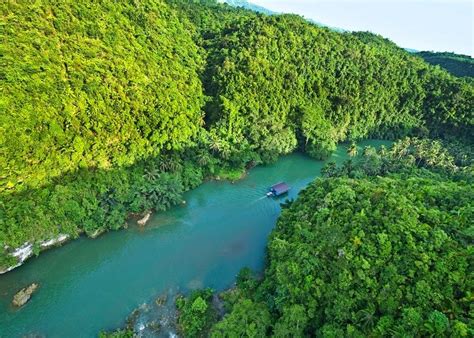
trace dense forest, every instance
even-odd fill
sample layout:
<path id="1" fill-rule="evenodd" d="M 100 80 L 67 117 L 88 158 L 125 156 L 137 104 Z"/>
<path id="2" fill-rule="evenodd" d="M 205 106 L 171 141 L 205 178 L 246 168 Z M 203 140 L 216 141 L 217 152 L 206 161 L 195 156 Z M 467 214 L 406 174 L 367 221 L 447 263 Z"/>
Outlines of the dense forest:
<path id="1" fill-rule="evenodd" d="M 331 161 L 322 169 L 323 177 L 310 184 L 295 201 L 287 201 L 269 241 L 267 264 L 262 277 L 245 268 L 238 276 L 236 287 L 220 295 L 225 304 L 224 317 L 213 308 L 213 291 L 204 289 L 177 300 L 178 327 L 185 337 L 340 336 L 473 336 L 474 254 L 473 244 L 474 193 L 472 136 L 474 132 L 474 82 L 465 76 L 473 64 L 448 54 L 436 60 L 427 54 L 413 55 L 380 36 L 365 32 L 339 32 L 315 25 L 296 15 L 266 15 L 208 0 L 131 0 L 103 1 L 69 0 L 30 2 L 7 0 L 0 4 L 2 23 L 0 61 L 0 269 L 16 263 L 10 253 L 27 241 L 39 253 L 42 242 L 62 234 L 96 236 L 104 231 L 124 227 L 128 218 L 151 210 L 160 211 L 182 202 L 182 193 L 214 177 L 235 180 L 250 166 L 273 162 L 281 155 L 300 150 L 316 158 L 326 158 L 340 142 L 348 142 L 351 159 L 339 167 Z M 372 137 L 398 140 L 390 149 L 366 148 L 358 155 L 355 141 Z M 134 335 L 127 329 L 122 336 Z"/>
<path id="2" fill-rule="evenodd" d="M 338 167 L 333 163 L 328 163 L 323 170 L 324 178 L 318 179 L 305 189 L 295 201 L 286 203 L 268 245 L 268 263 L 262 279 L 256 277 L 247 269 L 242 270 L 237 281 L 237 287 L 221 294 L 226 303 L 228 313 L 218 322 L 207 290 L 196 292 L 189 297 L 187 302 L 180 301 L 182 314 L 179 323 L 184 336 L 243 337 L 302 337 L 433 336 L 465 337 L 474 335 L 473 301 L 474 282 L 473 211 L 474 190 L 472 149 L 427 139 L 407 139 L 398 142 L 390 149 L 365 148 L 362 153 Z M 205 311 L 193 310 L 195 303 L 205 303 Z"/>
<path id="3" fill-rule="evenodd" d="M 466 55 L 457 54 L 446 52 L 432 52 L 424 51 L 422 52 L 418 52 L 417 55 L 423 58 L 427 62 L 433 65 L 438 65 L 448 71 L 452 74 L 456 76 L 463 77 L 467 77 L 474 78 L 474 60 L 470 56 Z"/>
<path id="4" fill-rule="evenodd" d="M 472 82 L 456 77 L 413 56 L 382 37 L 368 33 L 340 33 L 314 25 L 295 15 L 266 15 L 210 1 L 163 0 L 107 1 L 64 0 L 27 3 L 8 0 L 0 4 L 3 23 L 0 80 L 2 90 L 0 124 L 0 266 L 14 263 L 8 252 L 26 242 L 34 243 L 38 253 L 40 242 L 63 233 L 75 237 L 83 233 L 94 236 L 103 231 L 122 227 L 129 215 L 151 210 L 162 210 L 182 201 L 181 194 L 211 177 L 238 178 L 245 167 L 274 161 L 280 155 L 299 150 L 318 158 L 326 157 L 339 142 L 374 137 L 393 139 L 408 135 L 454 138 L 466 143 L 472 142 L 474 86 Z"/>

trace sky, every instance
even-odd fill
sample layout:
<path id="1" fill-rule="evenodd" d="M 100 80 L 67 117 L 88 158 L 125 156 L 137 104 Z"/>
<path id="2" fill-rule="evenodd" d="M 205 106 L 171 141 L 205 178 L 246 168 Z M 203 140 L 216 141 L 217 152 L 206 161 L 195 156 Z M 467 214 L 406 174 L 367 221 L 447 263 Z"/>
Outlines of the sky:
<path id="1" fill-rule="evenodd" d="M 474 56 L 474 0 L 250 0 L 249 2 L 262 6 L 277 12 L 296 13 L 326 25 L 352 31 L 370 31 L 381 35 L 393 41 L 402 47 L 418 50 L 446 51 L 459 53 Z"/>

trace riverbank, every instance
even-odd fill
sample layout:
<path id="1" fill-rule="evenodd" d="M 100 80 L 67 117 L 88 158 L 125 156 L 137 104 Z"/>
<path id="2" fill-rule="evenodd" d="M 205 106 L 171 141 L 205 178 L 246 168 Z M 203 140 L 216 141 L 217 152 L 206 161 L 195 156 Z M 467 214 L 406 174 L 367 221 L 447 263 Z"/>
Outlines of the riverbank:
<path id="1" fill-rule="evenodd" d="M 335 334 L 343 337 L 355 333 L 363 337 L 397 331 L 402 333 L 419 332 L 424 336 L 469 336 L 470 330 L 469 301 L 472 270 L 469 266 L 470 221 L 468 215 L 474 196 L 472 173 L 472 154 L 455 145 L 445 147 L 439 140 L 406 139 L 398 142 L 389 150 L 365 149 L 361 156 L 340 166 L 325 166 L 324 177 L 311 183 L 293 203 L 287 203 L 269 240 L 265 271 L 262 278 L 256 278 L 250 270 L 244 268 L 237 277 L 237 287 L 225 292 L 215 293 L 206 288 L 192 292 L 185 298 L 178 297 L 176 301 L 178 312 L 175 326 L 182 337 L 245 336 L 250 332 L 256 336 L 298 336 Z M 436 297 L 414 298 L 404 297 L 426 280 L 432 281 L 430 286 Z M 350 314 L 373 311 L 374 303 L 381 313 L 373 313 L 375 325 L 368 326 L 362 321 L 354 321 Z M 388 290 L 406 290 L 402 293 L 390 292 L 391 300 L 401 311 L 394 311 L 380 294 Z M 406 311 L 414 310 L 417 318 L 415 322 L 406 319 Z M 421 262 L 418 257 L 420 252 L 431 258 Z M 218 312 L 223 300 L 228 313 Z M 355 272 L 365 278 L 345 278 Z M 326 313 L 339 313 L 343 322 Z M 432 262 L 437 262 L 443 269 L 432 269 Z M 406 281 L 406 270 L 412 276 L 412 280 Z M 341 310 L 341 303 L 352 310 Z M 132 331 L 139 336 L 146 332 Z M 382 248 L 375 256 L 374 249 Z M 385 319 L 389 316 L 393 319 L 388 323 Z M 453 265 L 452 257 L 458 258 Z M 320 266 L 332 268 L 321 270 Z M 446 289 L 446 280 L 451 287 Z M 455 160 L 457 156 L 465 161 Z M 451 308 L 444 304 L 454 304 Z"/>
<path id="2" fill-rule="evenodd" d="M 190 171 L 182 165 L 162 165 L 161 168 L 174 168 L 179 170 L 175 173 L 159 172 L 145 164 L 140 164 L 134 167 L 109 173 L 107 178 L 108 186 L 101 188 L 93 185 L 103 183 L 104 179 L 89 172 L 80 173 L 88 185 L 77 185 L 74 177 L 69 178 L 73 183 L 70 190 L 70 199 L 65 203 L 72 204 L 76 203 L 77 196 L 88 186 L 88 192 L 101 189 L 107 192 L 95 197 L 101 208 L 89 212 L 102 214 L 103 224 L 92 223 L 92 227 L 84 228 L 81 223 L 90 223 L 93 217 L 72 219 L 63 218 L 64 222 L 70 224 L 64 229 L 70 231 L 51 238 L 24 241 L 20 246 L 13 248 L 5 244 L 3 251 L 0 255 L 0 275 L 9 272 L 22 265 L 30 258 L 54 247 L 60 246 L 73 239 L 83 235 L 93 239 L 110 230 L 125 229 L 131 220 L 136 220 L 139 226 L 143 226 L 149 221 L 151 214 L 169 209 L 173 206 L 185 203 L 182 197 L 183 193 L 209 181 L 227 181 L 234 183 L 245 178 L 249 170 L 262 163 L 258 161 L 251 161 L 245 166 L 234 168 L 227 165 L 218 167 L 198 168 L 194 162 L 185 162 L 185 165 L 189 165 Z M 128 177 L 130 189 L 128 193 L 129 197 L 122 202 L 113 196 L 117 189 L 122 188 L 123 182 L 114 187 L 119 176 L 123 178 L 124 174 Z M 160 175 L 169 175 L 168 180 L 178 179 L 179 183 L 175 182 L 170 185 L 168 181 L 160 187 Z M 149 181 L 143 188 L 133 186 L 133 182 L 144 178 Z M 59 198 L 64 199 L 66 185 L 60 191 L 58 196 L 52 196 L 51 200 Z M 160 203 L 158 207 L 152 208 L 153 201 L 147 201 L 154 197 Z M 35 198 L 33 193 L 24 204 L 32 202 Z M 104 216 L 108 214 L 112 215 L 112 223 Z M 169 193 L 162 188 L 168 188 L 172 191 Z M 174 185 L 181 185 L 181 189 L 177 189 Z M 150 188 L 150 183 L 158 185 Z M 50 222 L 55 217 L 48 217 Z M 69 214 L 66 209 L 62 213 Z M 135 199 L 142 200 L 138 203 Z M 61 210 L 64 206 L 57 207 Z M 124 214 L 128 209 L 128 215 Z"/>
<path id="3" fill-rule="evenodd" d="M 66 234 L 61 234 L 56 237 L 51 239 L 42 241 L 38 243 L 32 243 L 26 242 L 21 246 L 12 250 L 6 246 L 5 250 L 9 251 L 9 254 L 12 258 L 18 260 L 14 264 L 5 268 L 0 268 L 0 274 L 6 273 L 20 266 L 28 259 L 32 257 L 35 253 L 35 251 L 40 252 L 55 247 L 59 246 L 67 242 L 70 238 L 70 236 Z"/>
<path id="4" fill-rule="evenodd" d="M 82 230 L 78 226 L 78 232 L 71 234 L 60 234 L 53 238 L 41 240 L 36 242 L 26 241 L 21 246 L 14 248 L 7 246 L 4 247 L 4 258 L 1 260 L 7 264 L 0 265 L 0 275 L 9 272 L 25 263 L 28 259 L 45 251 L 51 248 L 60 246 L 65 244 L 72 239 L 85 234 L 89 238 L 94 239 L 110 230 L 106 228 L 98 228 L 93 231 L 88 233 Z M 206 179 L 202 180 L 199 185 L 212 180 L 219 181 L 227 181 L 233 183 L 242 179 L 247 175 L 247 169 L 231 168 L 226 167 L 219 170 L 217 175 L 210 176 Z M 135 222 L 140 226 L 145 226 L 148 222 L 153 214 L 161 210 L 149 209 L 141 212 L 130 212 L 123 222 L 123 225 L 114 229 L 115 230 L 125 229 L 131 221 Z M 173 205 L 168 205 L 163 211 L 168 209 L 173 206 L 181 204 L 182 205 L 186 204 L 185 200 L 175 200 Z"/>
<path id="5" fill-rule="evenodd" d="M 57 249 L 49 250 L 30 260 L 20 268 L 0 276 L 0 326 L 6 336 L 20 336 L 35 333 L 51 336 L 95 336 L 101 330 L 111 330 L 124 325 L 124 320 L 138 305 L 155 299 L 168 290 L 174 293 L 187 294 L 193 290 L 209 287 L 219 292 L 234 284 L 237 273 L 246 266 L 257 272 L 263 269 L 267 239 L 280 213 L 280 203 L 286 198 L 296 198 L 298 192 L 317 177 L 325 162 L 315 160 L 301 154 L 297 153 L 280 158 L 276 163 L 257 167 L 249 171 L 245 178 L 232 184 L 225 181 L 208 181 L 181 196 L 187 202 L 185 207 L 175 207 L 170 210 L 153 214 L 145 227 L 131 226 L 122 231 L 112 231 L 94 240 L 82 236 Z M 19 288 L 35 282 L 42 286 L 24 307 L 18 310 L 11 308 L 10 301 Z M 268 187 L 281 179 L 293 187 L 283 200 L 275 200 L 264 197 Z M 348 158 L 346 146 L 340 146 L 330 159 L 339 163 Z M 386 142 L 368 141 L 361 144 L 361 148 L 367 145 L 378 146 Z M 69 324 L 73 322 L 81 322 L 81 327 Z M 68 312 L 68 320 L 64 321 L 64 311 Z"/>
<path id="6" fill-rule="evenodd" d="M 136 221 L 138 225 L 145 226 L 153 213 L 166 210 L 176 205 L 185 204 L 182 194 L 208 181 L 227 181 L 234 183 L 244 178 L 249 170 L 257 165 L 254 161 L 250 166 L 235 168 L 224 166 L 212 170 L 203 168 L 197 170 L 195 164 L 188 162 L 192 170 L 187 170 L 181 166 L 177 166 L 178 172 L 171 174 L 164 172 L 152 171 L 145 165 L 138 165 L 141 175 L 134 174 L 134 167 L 129 172 L 130 180 L 137 180 L 146 177 L 155 184 L 159 184 L 160 175 L 171 175 L 180 179 L 182 187 L 179 191 L 170 191 L 171 198 L 168 202 L 168 192 L 164 191 L 159 198 L 160 206 L 151 209 L 152 203 L 140 202 L 138 208 L 132 207 L 125 206 L 138 203 L 123 201 L 123 208 L 132 209 L 121 221 L 116 215 L 113 226 L 96 226 L 90 230 L 81 228 L 80 223 L 72 224 L 72 231 L 66 234 L 60 234 L 53 238 L 39 239 L 35 241 L 29 240 L 15 248 L 5 245 L 3 253 L 0 253 L 0 275 L 9 272 L 22 265 L 30 258 L 51 248 L 60 246 L 73 239 L 83 235 L 93 239 L 111 230 L 125 229 L 131 221 Z M 133 188 L 131 194 L 136 198 L 150 199 L 147 194 L 156 194 L 156 191 L 144 191 L 138 188 Z M 106 202 L 100 202 L 102 209 L 110 208 L 110 204 L 119 204 L 117 200 L 110 201 L 110 196 L 105 196 Z M 83 189 L 78 189 L 71 198 L 79 195 Z M 94 182 L 97 177 L 87 176 L 90 181 Z M 114 187 L 107 187 L 108 192 L 115 191 Z M 104 210 L 104 213 L 113 213 L 113 210 Z M 111 184 L 114 180 L 108 180 Z M 81 218 L 82 222 L 87 221 Z"/>
<path id="7" fill-rule="evenodd" d="M 153 301 L 148 303 L 144 303 L 132 311 L 122 327 L 106 331 L 102 330 L 98 336 L 102 338 L 113 338 L 129 336 L 154 337 L 205 336 L 203 332 L 208 332 L 212 324 L 222 319 L 225 314 L 225 299 L 236 290 L 235 286 L 218 294 L 211 289 L 198 290 L 187 295 L 179 294 L 165 293 Z"/>

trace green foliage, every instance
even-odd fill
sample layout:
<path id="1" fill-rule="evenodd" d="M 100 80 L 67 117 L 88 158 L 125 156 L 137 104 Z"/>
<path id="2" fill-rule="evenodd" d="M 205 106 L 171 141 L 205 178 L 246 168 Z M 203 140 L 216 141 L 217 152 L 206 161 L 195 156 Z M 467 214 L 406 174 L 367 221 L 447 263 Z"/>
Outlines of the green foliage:
<path id="1" fill-rule="evenodd" d="M 280 319 L 274 326 L 274 336 L 277 337 L 304 337 L 304 331 L 309 319 L 303 306 L 296 304 L 291 306 L 290 306 L 283 309 L 283 313 Z"/>
<path id="2" fill-rule="evenodd" d="M 132 166 L 105 171 L 92 171 L 84 169 L 65 176 L 42 188 L 4 196 L 0 206 L 0 242 L 11 247 L 17 247 L 28 241 L 32 242 L 55 237 L 60 234 L 69 234 L 74 237 L 83 232 L 90 235 L 107 230 L 122 228 L 126 223 L 126 219 L 130 213 L 139 213 L 145 210 L 165 210 L 176 204 L 182 203 L 182 192 L 200 184 L 206 174 L 206 167 L 201 167 L 189 160 L 184 162 L 186 166 L 178 165 L 182 160 L 177 157 L 177 165 L 173 166 L 173 172 L 164 172 L 156 167 L 164 162 L 162 158 L 138 163 Z M 2 260 L 11 260 L 7 254 L 0 255 Z"/>
<path id="3" fill-rule="evenodd" d="M 474 86 L 472 80 L 458 78 L 411 55 L 380 36 L 369 33 L 340 33 L 310 24 L 296 15 L 268 16 L 207 0 L 193 1 L 170 0 L 98 1 L 73 0 L 25 2 L 6 0 L 0 4 L 2 14 L 0 89 L 0 267 L 13 263 L 7 251 L 26 242 L 38 243 L 62 233 L 78 236 L 122 227 L 128 215 L 149 209 L 164 210 L 182 201 L 182 193 L 199 185 L 205 178 L 218 176 L 235 181 L 249 164 L 267 163 L 298 149 L 318 158 L 326 158 L 341 141 L 348 141 L 350 159 L 339 168 L 331 162 L 322 169 L 326 178 L 311 184 L 295 202 L 286 204 L 268 246 L 268 264 L 263 281 L 258 281 L 245 269 L 239 276 L 237 289 L 225 295 L 229 312 L 217 325 L 210 289 L 177 300 L 180 331 L 186 336 L 240 337 L 287 336 L 472 336 L 473 273 L 474 206 L 473 165 Z M 368 137 L 400 138 L 408 135 L 435 136 L 444 140 L 404 138 L 388 150 L 367 148 L 359 155 L 353 141 Z M 429 59 L 459 74 L 460 58 L 443 54 L 443 61 Z M 128 337 L 133 333 L 119 330 L 111 336 Z"/>
<path id="4" fill-rule="evenodd" d="M 236 284 L 240 292 L 247 293 L 245 294 L 250 294 L 254 292 L 258 284 L 258 282 L 250 268 L 244 268 L 243 267 L 237 276 L 236 280 Z"/>
<path id="5" fill-rule="evenodd" d="M 433 65 L 438 65 L 451 73 L 456 76 L 463 77 L 474 77 L 474 60 L 470 56 L 457 54 L 446 52 L 434 52 L 423 51 L 415 54 L 421 57 L 427 62 Z"/>
<path id="6" fill-rule="evenodd" d="M 201 129 L 203 94 L 198 74 L 204 63 L 198 48 L 192 39 L 193 26 L 179 19 L 176 12 L 161 0 L 97 2 L 64 0 L 60 1 L 20 2 L 7 0 L 2 2 L 0 9 L 5 20 L 1 33 L 2 45 L 2 72 L 1 77 L 2 97 L 0 101 L 0 191 L 7 189 L 17 191 L 23 188 L 38 187 L 61 175 L 82 168 L 95 168 L 106 169 L 135 163 L 141 159 L 159 154 L 163 150 L 180 149 Z"/>
<path id="7" fill-rule="evenodd" d="M 380 319 L 385 316 L 393 317 L 394 322 L 389 329 L 408 334 L 412 332 L 442 334 L 448 327 L 448 319 L 441 313 L 430 314 L 433 308 L 449 313 L 456 319 L 467 320 L 468 306 L 463 299 L 473 287 L 468 257 L 473 254 L 472 247 L 464 246 L 471 238 L 462 234 L 470 225 L 468 219 L 472 217 L 473 185 L 449 182 L 442 179 L 428 179 L 394 176 L 369 180 L 334 179 L 315 183 L 281 217 L 278 228 L 269 245 L 271 264 L 267 273 L 271 278 L 276 312 L 283 316 L 285 307 L 292 304 L 303 305 L 310 318 L 316 321 L 316 325 L 306 327 L 315 333 L 318 329 L 318 323 L 329 324 L 349 332 L 346 326 L 350 324 L 363 333 L 375 332 Z M 400 309 L 414 308 L 414 314 L 402 313 Z M 317 256 L 309 257 L 310 252 L 317 252 Z"/>
<path id="8" fill-rule="evenodd" d="M 256 303 L 248 299 L 244 299 L 235 304 L 231 313 L 225 316 L 222 321 L 213 326 L 211 333 L 211 337 L 265 337 L 270 327 L 271 323 L 270 313 L 264 304 L 260 303 Z"/>
<path id="9" fill-rule="evenodd" d="M 252 336 L 256 327 L 260 330 L 255 336 L 299 337 L 312 336 L 336 337 L 347 336 L 441 336 L 466 337 L 473 334 L 472 299 L 474 288 L 473 246 L 474 184 L 468 167 L 459 167 L 441 142 L 406 138 L 394 144 L 390 150 L 366 148 L 362 154 L 338 168 L 333 164 L 327 165 L 325 171 L 327 178 L 317 180 L 304 190 L 296 200 L 283 210 L 268 245 L 268 263 L 263 281 L 249 288 L 241 281 L 229 296 L 230 312 L 212 330 L 219 336 Z M 245 281 L 249 271 L 244 271 L 239 279 Z"/>
<path id="10" fill-rule="evenodd" d="M 182 297 L 177 299 L 176 304 L 179 312 L 178 325 L 181 332 L 187 337 L 203 337 L 207 336 L 209 329 L 216 319 L 216 312 L 212 305 L 213 290 L 209 289 L 201 290 L 193 292 L 188 298 Z"/>
<path id="11" fill-rule="evenodd" d="M 279 155 L 300 149 L 317 158 L 326 158 L 339 143 L 372 136 L 393 138 L 411 134 L 429 135 L 472 141 L 474 89 L 472 82 L 454 77 L 399 48 L 390 41 L 369 33 L 340 33 L 313 25 L 294 15 L 265 15 L 208 0 L 127 0 L 90 2 L 83 0 L 24 2 L 6 0 L 0 6 L 5 29 L 1 30 L 2 48 L 0 119 L 0 264 L 7 264 L 6 245 L 11 249 L 28 241 L 36 244 L 60 233 L 93 235 L 104 230 L 122 228 L 128 215 L 149 209 L 162 210 L 181 202 L 181 193 L 197 186 L 206 178 L 219 176 L 231 180 L 237 180 L 248 166 L 275 161 Z M 453 156 L 455 165 L 471 161 L 472 153 Z M 366 167 L 380 165 L 374 156 Z M 421 159 L 428 164 L 439 155 Z M 348 163 L 343 170 L 352 171 L 353 163 Z"/>
<path id="12" fill-rule="evenodd" d="M 218 178 L 221 179 L 231 181 L 236 181 L 240 179 L 245 173 L 245 169 L 241 168 L 223 167 L 218 170 L 216 177 L 220 177 Z"/>
<path id="13" fill-rule="evenodd" d="M 404 138 L 394 143 L 389 151 L 382 146 L 378 151 L 370 147 L 365 148 L 361 156 L 346 162 L 338 169 L 334 162 L 327 163 L 321 172 L 324 177 L 345 176 L 356 178 L 367 176 L 385 175 L 392 172 L 404 172 L 408 174 L 412 173 L 414 169 L 420 167 L 457 179 L 461 179 L 472 181 L 472 173 L 474 173 L 474 160 L 472 146 L 466 145 L 462 145 L 458 142 L 454 142 L 430 139 Z"/>
<path id="14" fill-rule="evenodd" d="M 0 254 L 0 270 L 4 270 L 9 267 L 12 266 L 13 266 L 17 263 L 17 259 L 14 257 L 10 255 L 3 254 Z"/>
<path id="15" fill-rule="evenodd" d="M 206 106 L 206 121 L 224 159 L 248 151 L 255 152 L 264 160 L 293 151 L 299 146 L 314 157 L 325 158 L 341 140 L 355 140 L 369 136 L 394 138 L 412 133 L 425 133 L 427 126 L 432 134 L 446 135 L 455 133 L 466 136 L 472 134 L 473 87 L 471 83 L 453 77 L 428 65 L 385 39 L 368 33 L 342 34 L 309 24 L 301 18 L 291 15 L 267 16 L 250 13 L 243 15 L 236 12 L 234 19 L 226 17 L 221 30 L 202 18 L 208 14 L 192 14 L 189 18 L 202 29 L 203 45 L 208 50 L 208 61 L 203 81 L 210 100 Z M 192 12 L 200 13 L 200 7 Z"/>

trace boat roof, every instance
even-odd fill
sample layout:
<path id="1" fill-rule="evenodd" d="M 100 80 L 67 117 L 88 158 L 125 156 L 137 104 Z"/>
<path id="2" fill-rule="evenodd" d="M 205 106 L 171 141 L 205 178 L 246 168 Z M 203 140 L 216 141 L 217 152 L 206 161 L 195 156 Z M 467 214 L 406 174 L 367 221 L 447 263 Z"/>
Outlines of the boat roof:
<path id="1" fill-rule="evenodd" d="M 289 190 L 289 186 L 285 183 L 283 181 L 272 186 L 271 189 L 277 191 L 277 192 L 281 191 L 285 191 Z"/>

